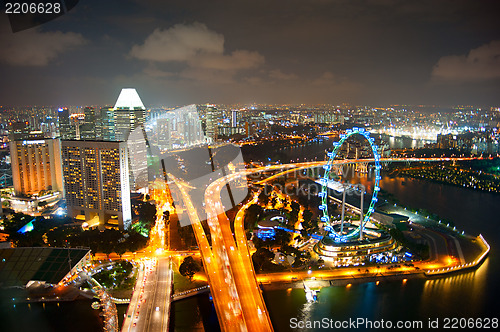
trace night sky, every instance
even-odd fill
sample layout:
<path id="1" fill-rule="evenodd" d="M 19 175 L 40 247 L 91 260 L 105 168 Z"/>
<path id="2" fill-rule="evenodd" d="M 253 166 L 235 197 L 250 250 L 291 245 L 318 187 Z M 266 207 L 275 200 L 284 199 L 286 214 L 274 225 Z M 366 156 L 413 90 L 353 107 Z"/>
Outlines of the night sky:
<path id="1" fill-rule="evenodd" d="M 417 104 L 500 106 L 500 2 L 479 0 L 429 1 L 389 0 L 375 1 L 333 0 L 302 0 L 204 1 L 80 0 L 79 4 L 66 15 L 38 27 L 12 34 L 6 14 L 0 12 L 0 105 L 109 105 L 114 103 L 122 87 L 135 87 L 146 106 L 177 106 L 194 103 L 281 103 L 378 105 Z"/>

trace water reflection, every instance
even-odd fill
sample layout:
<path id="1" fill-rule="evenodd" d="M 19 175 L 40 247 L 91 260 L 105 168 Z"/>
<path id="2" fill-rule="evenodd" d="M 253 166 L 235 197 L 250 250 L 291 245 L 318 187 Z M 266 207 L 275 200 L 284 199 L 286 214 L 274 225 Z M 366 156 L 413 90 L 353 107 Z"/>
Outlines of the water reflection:
<path id="1" fill-rule="evenodd" d="M 437 306 L 441 308 L 452 308 L 456 308 L 456 312 L 463 312 L 470 316 L 481 314 L 484 308 L 484 302 L 489 260 L 488 257 L 477 270 L 465 273 L 457 274 L 447 277 L 429 280 L 425 281 L 421 298 L 420 309 L 421 313 L 426 313 L 431 317 L 438 313 L 429 310 L 429 308 L 434 308 Z M 466 299 L 466 305 L 462 302 Z"/>

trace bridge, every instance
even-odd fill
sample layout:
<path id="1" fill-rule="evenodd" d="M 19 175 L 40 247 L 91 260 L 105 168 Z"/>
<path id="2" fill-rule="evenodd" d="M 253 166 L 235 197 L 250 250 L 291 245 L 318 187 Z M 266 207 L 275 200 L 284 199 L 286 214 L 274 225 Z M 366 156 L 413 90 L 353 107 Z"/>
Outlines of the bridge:
<path id="1" fill-rule="evenodd" d="M 93 277 L 88 280 L 92 287 L 93 292 L 96 294 L 100 301 L 100 307 L 102 308 L 104 316 L 104 327 L 105 331 L 110 332 L 117 332 L 119 326 L 116 307 L 110 296 L 106 291 Z"/>
<path id="2" fill-rule="evenodd" d="M 193 289 L 192 289 L 178 293 L 173 294 L 171 300 L 172 302 L 175 301 L 181 300 L 187 298 L 198 295 L 198 294 L 202 294 L 210 292 L 210 287 L 211 286 L 208 285 L 200 287 Z"/>
<path id="3" fill-rule="evenodd" d="M 327 161 L 316 161 L 314 162 L 306 162 L 289 164 L 275 165 L 252 168 L 253 173 L 281 170 L 280 172 L 255 183 L 257 184 L 261 184 L 290 173 L 311 168 L 317 170 L 312 174 L 319 175 L 319 170 L 323 165 L 327 164 Z M 460 161 L 481 160 L 486 158 L 479 157 L 475 158 L 471 157 L 457 157 L 455 158 L 443 157 L 441 158 L 381 158 L 379 162 L 385 164 L 395 162 L 404 162 L 408 163 L 415 162 L 442 162 L 449 161 L 453 162 Z M 364 164 L 372 163 L 376 160 L 373 158 L 364 158 L 362 159 L 345 159 L 333 160 L 333 165 Z"/>

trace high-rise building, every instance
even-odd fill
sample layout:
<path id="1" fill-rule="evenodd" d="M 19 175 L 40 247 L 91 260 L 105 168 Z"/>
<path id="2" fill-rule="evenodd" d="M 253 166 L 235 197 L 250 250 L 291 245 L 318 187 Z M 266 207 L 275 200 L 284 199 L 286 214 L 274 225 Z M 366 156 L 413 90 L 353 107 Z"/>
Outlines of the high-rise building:
<path id="1" fill-rule="evenodd" d="M 128 150 L 125 142 L 94 141 L 84 141 L 64 140 L 62 144 L 62 154 L 64 183 L 68 213 L 71 216 L 85 215 L 85 220 L 92 226 L 98 225 L 102 228 L 109 226 L 117 226 L 121 229 L 128 229 L 131 222 L 131 212 L 128 157 Z"/>
<path id="2" fill-rule="evenodd" d="M 171 127 L 172 123 L 171 118 L 165 116 L 156 120 L 157 125 L 155 129 L 154 135 L 155 139 L 155 143 L 159 148 L 162 151 L 168 150 L 172 149 L 171 132 Z"/>
<path id="3" fill-rule="evenodd" d="M 457 136 L 450 133 L 446 135 L 440 134 L 437 135 L 437 143 L 439 148 L 442 149 L 456 148 L 457 146 Z"/>
<path id="4" fill-rule="evenodd" d="M 204 134 L 201 125 L 199 117 L 196 111 L 192 111 L 196 109 L 188 106 L 175 111 L 178 122 L 177 132 L 182 138 L 182 146 L 190 146 L 206 142 L 204 139 Z"/>
<path id="5" fill-rule="evenodd" d="M 58 111 L 58 119 L 60 136 L 62 139 L 66 139 L 75 138 L 70 136 L 72 136 L 72 130 L 70 120 L 70 113 L 68 108 L 59 108 Z"/>
<path id="6" fill-rule="evenodd" d="M 19 140 L 23 140 L 44 139 L 44 134 L 40 131 L 32 131 L 30 126 L 28 122 L 15 122 L 10 124 L 9 133 L 9 141 Z"/>
<path id="7" fill-rule="evenodd" d="M 145 132 L 143 126 L 135 128 L 129 135 L 126 143 L 128 148 L 129 165 L 130 173 L 130 190 L 133 191 L 148 187 L 148 182 L 149 178 L 148 173 L 148 146 Z"/>
<path id="8" fill-rule="evenodd" d="M 315 111 L 313 114 L 313 118 L 315 123 L 329 124 L 333 124 L 338 123 L 343 124 L 343 119 L 340 113 L 341 112 L 334 111 L 324 110 L 322 111 Z"/>
<path id="9" fill-rule="evenodd" d="M 98 118 L 96 115 L 96 111 L 94 107 L 84 107 L 84 118 L 83 123 L 80 127 L 80 140 L 94 140 L 101 136 L 101 126 L 98 125 Z"/>
<path id="10" fill-rule="evenodd" d="M 215 106 L 211 105 L 207 105 L 207 107 L 205 115 L 205 129 L 206 127 L 205 136 L 206 136 L 208 141 L 212 142 L 216 140 L 218 135 L 218 125 L 220 114 L 220 112 Z"/>
<path id="11" fill-rule="evenodd" d="M 236 110 L 232 110 L 231 113 L 231 127 L 233 127 L 233 128 L 238 126 L 239 119 L 238 118 L 239 112 Z"/>
<path id="12" fill-rule="evenodd" d="M 61 164 L 61 147 L 59 139 L 35 139 L 33 140 L 16 140 L 10 142 L 10 148 L 12 167 L 12 172 L 15 195 L 20 197 L 25 196 L 29 196 L 44 191 L 62 192 L 63 188 L 63 182 Z"/>
<path id="13" fill-rule="evenodd" d="M 101 131 L 102 139 L 106 141 L 114 141 L 115 139 L 114 113 L 113 108 L 109 107 L 104 107 L 100 109 L 100 119 L 99 123 L 101 128 L 100 131 Z"/>
<path id="14" fill-rule="evenodd" d="M 147 186 L 148 179 L 147 172 L 147 147 L 146 134 L 144 129 L 144 125 L 146 110 L 137 92 L 134 88 L 126 88 L 122 89 L 113 109 L 114 119 L 114 137 L 116 141 L 126 141 L 129 149 L 129 157 L 130 179 L 131 189 L 139 189 Z"/>
<path id="15" fill-rule="evenodd" d="M 80 140 L 81 138 L 81 130 L 80 132 L 81 127 L 84 123 L 85 119 L 85 117 L 84 113 L 72 113 L 70 116 L 70 130 L 68 136 L 67 134 L 68 139 L 75 139 Z"/>
<path id="16" fill-rule="evenodd" d="M 121 92 L 113 109 L 114 115 L 115 139 L 118 141 L 126 141 L 129 135 L 135 128 L 144 124 L 146 110 L 136 90 L 132 88 L 126 88 L 121 90 Z"/>

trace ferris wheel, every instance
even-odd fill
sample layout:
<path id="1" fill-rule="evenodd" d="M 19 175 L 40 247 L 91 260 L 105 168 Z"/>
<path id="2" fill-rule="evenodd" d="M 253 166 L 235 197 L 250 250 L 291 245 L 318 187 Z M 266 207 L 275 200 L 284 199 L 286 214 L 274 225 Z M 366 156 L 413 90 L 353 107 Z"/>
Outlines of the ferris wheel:
<path id="1" fill-rule="evenodd" d="M 370 137 L 370 133 L 363 128 L 354 128 L 347 130 L 345 134 L 340 135 L 340 140 L 333 143 L 333 151 L 327 153 L 328 161 L 323 167 L 325 171 L 323 177 L 319 180 L 322 187 L 320 194 L 318 194 L 321 199 L 321 204 L 319 208 L 322 212 L 322 217 L 319 219 L 327 224 L 325 229 L 328 233 L 328 236 L 336 242 L 347 242 L 357 237 L 362 236 L 363 231 L 366 224 L 370 219 L 371 214 L 374 212 L 375 206 L 378 200 L 377 195 L 380 189 L 379 184 L 381 178 L 380 173 L 381 166 L 380 163 L 380 155 L 378 151 L 378 147 L 375 143 L 374 138 Z M 357 135 L 361 136 L 367 140 L 372 150 L 374 156 L 375 166 L 375 182 L 371 201 L 367 212 L 360 222 L 358 227 L 352 228 L 347 232 L 339 231 L 334 228 L 334 223 L 328 210 L 328 188 L 332 182 L 333 168 L 334 160 L 344 142 L 353 135 Z M 347 188 L 344 187 L 344 195 Z M 363 215 L 363 210 L 360 214 Z"/>

